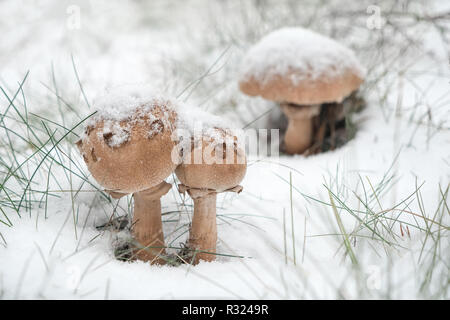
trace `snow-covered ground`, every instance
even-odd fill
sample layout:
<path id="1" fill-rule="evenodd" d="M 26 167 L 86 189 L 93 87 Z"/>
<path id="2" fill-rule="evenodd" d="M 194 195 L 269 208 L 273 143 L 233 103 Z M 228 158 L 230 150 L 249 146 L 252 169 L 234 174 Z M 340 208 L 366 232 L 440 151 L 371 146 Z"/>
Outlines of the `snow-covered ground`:
<path id="1" fill-rule="evenodd" d="M 405 1 L 399 6 L 388 0 L 379 4 L 381 29 L 373 28 L 374 9 L 371 2 L 333 1 L 318 7 L 315 1 L 117 1 L 8 1 L 0 2 L 0 179 L 0 298 L 85 299 L 260 298 L 289 299 L 312 298 L 450 298 L 449 190 L 450 186 L 450 78 L 449 57 L 450 18 L 439 14 L 450 11 L 447 1 L 432 1 L 423 6 L 420 1 Z M 113 250 L 124 234 L 96 229 L 114 215 L 132 214 L 131 197 L 115 200 L 106 197 L 89 174 L 74 144 L 83 127 L 77 124 L 91 113 L 93 98 L 106 87 L 141 84 L 162 87 L 170 94 L 232 122 L 238 127 L 276 128 L 281 114 L 276 104 L 240 94 L 237 84 L 241 61 L 247 49 L 266 33 L 283 26 L 302 26 L 330 36 L 355 50 L 356 54 L 369 73 L 361 91 L 368 106 L 356 116 L 358 127 L 357 136 L 338 150 L 308 157 L 282 155 L 274 157 L 251 155 L 241 194 L 225 193 L 218 196 L 218 261 L 191 266 L 151 266 L 142 262 L 122 262 L 115 259 Z M 174 186 L 162 200 L 165 241 L 176 250 L 186 239 L 192 208 L 191 199 L 183 199 Z M 424 19 L 408 19 L 418 12 Z M 343 244 L 347 234 L 351 246 Z M 346 233 L 338 226 L 341 219 Z M 176 185 L 173 176 L 167 181 Z"/>

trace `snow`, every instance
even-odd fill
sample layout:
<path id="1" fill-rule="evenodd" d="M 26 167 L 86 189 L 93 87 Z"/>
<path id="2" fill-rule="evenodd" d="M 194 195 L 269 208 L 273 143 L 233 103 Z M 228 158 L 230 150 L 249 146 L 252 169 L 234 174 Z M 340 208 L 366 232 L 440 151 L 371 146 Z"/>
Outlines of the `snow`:
<path id="1" fill-rule="evenodd" d="M 112 148 L 121 146 L 122 144 L 127 142 L 130 138 L 131 127 L 130 124 L 126 125 L 125 127 L 120 125 L 118 122 L 114 122 L 110 120 L 104 122 L 104 126 L 102 131 L 97 132 L 99 142 L 105 140 L 108 146 L 112 147 Z"/>
<path id="2" fill-rule="evenodd" d="M 105 120 L 112 120 L 118 122 L 129 119 L 132 117 L 138 117 L 134 114 L 139 110 L 139 115 L 148 114 L 155 105 L 162 105 L 171 104 L 170 99 L 164 99 L 161 93 L 156 93 L 153 87 L 146 85 L 127 84 L 104 89 L 105 92 L 99 95 L 93 102 L 95 114 L 94 121 Z"/>
<path id="3" fill-rule="evenodd" d="M 186 130 L 193 135 L 194 135 L 198 132 L 206 130 L 210 128 L 220 128 L 225 129 L 235 127 L 228 120 L 212 114 L 205 111 L 200 108 L 190 104 L 185 103 L 176 110 L 178 117 L 177 123 L 176 127 L 181 130 Z"/>
<path id="4" fill-rule="evenodd" d="M 11 177 L 0 190 L 0 219 L 6 222 L 5 213 L 12 223 L 11 227 L 0 222 L 0 298 L 13 299 L 173 299 L 177 298 L 310 299 L 449 298 L 449 289 L 440 290 L 448 281 L 449 242 L 447 230 L 438 228 L 442 241 L 435 252 L 432 237 L 412 226 L 425 223 L 407 212 L 424 214 L 431 220 L 437 212 L 445 212 L 441 223 L 448 226 L 449 217 L 442 205 L 442 196 L 450 180 L 448 77 L 448 53 L 439 36 L 408 25 L 409 37 L 423 35 L 427 50 L 438 50 L 439 61 L 405 52 L 400 65 L 389 59 L 397 52 L 370 52 L 358 57 L 367 65 L 372 61 L 379 63 L 367 75 L 371 90 L 361 90 L 369 105 L 357 118 L 358 130 L 355 138 L 338 150 L 309 157 L 295 156 L 268 157 L 251 154 L 242 193 L 220 193 L 217 198 L 219 254 L 217 261 L 190 267 L 151 266 L 141 262 L 129 263 L 118 261 L 114 256 L 115 245 L 128 237 L 130 233 L 96 229 L 114 217 L 132 215 L 131 197 L 109 201 L 89 173 L 74 144 L 78 137 L 71 134 L 55 147 L 55 141 L 97 108 L 111 130 L 142 102 L 158 96 L 173 101 L 183 122 L 178 125 L 191 133 L 202 126 L 230 128 L 276 128 L 279 109 L 274 103 L 240 94 L 237 82 L 245 52 L 262 34 L 286 25 L 306 25 L 314 12 L 305 2 L 293 9 L 284 2 L 275 1 L 264 12 L 273 19 L 271 24 L 262 23 L 260 12 L 249 2 L 190 1 L 112 2 L 80 2 L 82 27 L 78 30 L 65 29 L 66 7 L 62 1 L 40 1 L 37 5 L 8 0 L 0 2 L 0 30 L 3 36 L 0 46 L 0 85 L 12 98 L 27 70 L 31 71 L 23 88 L 26 102 L 19 91 L 15 104 L 19 111 L 27 110 L 31 125 L 44 142 L 49 139 L 47 128 L 56 135 L 40 152 L 28 143 L 35 140 L 12 108 L 4 119 L 4 125 L 19 134 L 9 133 L 12 146 L 19 151 L 12 158 L 7 137 L 2 129 L 0 135 L 0 183 L 6 176 L 4 162 L 14 168 L 36 152 L 15 174 L 33 173 L 42 162 L 25 196 L 20 215 L 9 204 L 6 195 L 20 200 L 25 185 Z M 326 186 L 366 218 L 365 195 L 376 212 L 401 204 L 395 214 L 379 221 L 392 223 L 398 246 L 390 246 L 371 238 L 372 232 L 363 229 L 351 242 L 360 266 L 356 271 L 345 252 L 333 210 L 328 206 L 329 194 Z M 187 227 L 192 217 L 192 200 L 179 194 L 176 188 L 177 180 L 172 176 L 166 180 L 174 186 L 162 199 L 163 223 L 167 243 L 176 248 L 187 239 Z M 350 21 L 353 27 L 338 35 L 354 48 L 373 47 L 381 30 L 367 30 L 365 14 L 362 19 Z M 334 26 L 323 14 L 333 9 L 321 5 L 311 28 L 330 35 Z M 338 210 L 346 230 L 352 232 L 362 225 L 344 210 Z M 429 288 L 420 291 L 432 253 L 437 257 Z M 91 100 L 102 87 L 116 88 L 129 84 L 103 98 Z M 383 60 L 375 60 L 379 55 L 386 59 L 389 75 L 378 86 L 372 81 L 385 71 Z M 92 109 L 88 108 L 73 71 L 72 53 L 83 88 Z M 231 48 L 207 76 L 202 76 L 231 44 Z M 0 111 L 3 115 L 10 102 L 0 93 Z M 365 4 L 348 0 L 351 5 L 365 13 Z M 295 53 L 299 59 L 314 49 L 307 47 Z M 382 190 L 377 200 L 372 196 L 371 185 Z M 112 144 L 121 144 L 127 137 L 123 131 Z M 410 236 L 402 236 L 400 229 L 409 226 Z M 137 89 L 143 84 L 164 90 Z M 448 6 L 448 1 L 428 1 L 426 8 L 437 2 Z M 346 6 L 339 1 L 332 7 L 338 11 Z M 242 23 L 242 14 L 248 14 L 249 22 Z M 391 222 L 399 215 L 402 225 Z M 263 110 L 272 110 L 269 117 L 263 116 Z M 82 136 L 82 125 L 73 132 Z M 423 183 L 418 195 L 414 190 Z M 65 100 L 56 99 L 55 91 Z"/>
<path id="5" fill-rule="evenodd" d="M 103 121 L 103 130 L 97 132 L 100 141 L 104 141 L 112 148 L 119 147 L 130 139 L 131 128 L 135 123 L 140 122 L 146 117 L 149 124 L 149 128 L 148 137 L 151 137 L 161 131 L 163 127 L 171 127 L 172 125 L 169 120 L 170 116 L 168 112 L 174 110 L 174 105 L 178 104 L 177 100 L 166 97 L 150 85 L 136 84 L 128 84 L 119 86 L 105 88 L 104 91 L 95 98 L 93 103 L 94 109 L 94 115 L 86 121 L 85 130 L 81 138 L 84 140 L 87 139 L 87 128 L 95 126 L 98 122 Z M 157 119 L 151 112 L 157 106 L 166 106 L 167 108 L 163 116 Z M 155 125 L 156 121 L 162 121 L 162 126 Z"/>
<path id="6" fill-rule="evenodd" d="M 364 68 L 357 59 L 353 51 L 334 40 L 319 34 L 313 31 L 298 27 L 290 27 L 277 30 L 270 33 L 249 49 L 243 60 L 242 65 L 241 78 L 244 79 L 254 78 L 264 83 L 276 76 L 289 76 L 294 84 L 304 79 L 308 79 L 315 80 L 321 78 L 333 79 L 350 71 L 351 71 L 363 79 L 366 72 Z"/>
<path id="7" fill-rule="evenodd" d="M 198 107 L 182 102 L 175 98 L 163 93 L 151 85 L 139 84 L 128 84 L 110 88 L 106 88 L 103 93 L 97 96 L 94 100 L 93 105 L 95 114 L 86 122 L 86 127 L 95 126 L 100 120 L 104 122 L 103 130 L 98 132 L 101 142 L 105 136 L 111 137 L 105 142 L 111 147 L 118 147 L 129 140 L 131 129 L 134 123 L 141 121 L 144 116 L 148 118 L 150 125 L 148 136 L 151 137 L 161 131 L 163 127 L 172 127 L 172 124 L 168 122 L 170 117 L 169 112 L 175 112 L 177 116 L 174 127 L 175 131 L 178 135 L 175 139 L 180 140 L 182 136 L 185 142 L 189 140 L 187 138 L 192 136 L 195 139 L 201 139 L 203 135 L 207 135 L 215 141 L 219 142 L 223 140 L 223 136 L 219 134 L 217 130 L 210 130 L 211 128 L 222 129 L 232 129 L 231 123 L 220 117 L 207 112 Z M 167 108 L 163 116 L 158 118 L 151 113 L 156 106 L 164 106 Z M 157 120 L 162 121 L 163 126 L 153 125 Z M 87 139 L 86 133 L 84 133 L 81 139 Z M 126 120 L 126 124 L 122 123 Z"/>

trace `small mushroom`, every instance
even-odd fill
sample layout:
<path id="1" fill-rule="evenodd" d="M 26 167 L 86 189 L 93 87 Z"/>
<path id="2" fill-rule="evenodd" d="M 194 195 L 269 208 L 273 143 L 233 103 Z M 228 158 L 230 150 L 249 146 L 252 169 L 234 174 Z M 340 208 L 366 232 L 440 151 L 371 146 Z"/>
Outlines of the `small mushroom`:
<path id="1" fill-rule="evenodd" d="M 183 162 L 176 168 L 175 172 L 181 183 L 178 190 L 182 193 L 187 192 L 194 201 L 194 211 L 188 243 L 188 247 L 194 250 L 192 263 L 197 264 L 200 260 L 209 261 L 215 260 L 217 236 L 216 213 L 216 198 L 218 193 L 225 192 L 233 192 L 240 193 L 242 188 L 239 184 L 245 176 L 246 168 L 246 162 L 245 151 L 235 143 L 235 137 L 221 130 L 216 130 L 215 138 L 205 134 L 199 141 L 191 144 L 191 149 L 184 152 L 185 156 Z M 195 163 L 197 154 L 201 155 L 199 163 Z M 217 134 L 222 137 L 223 141 L 217 141 Z"/>
<path id="2" fill-rule="evenodd" d="M 160 198 L 170 190 L 171 185 L 164 181 L 173 171 L 177 165 L 172 162 L 171 153 L 172 149 L 175 145 L 171 138 L 172 131 L 176 118 L 176 113 L 163 104 L 156 104 L 146 113 L 137 109 L 128 119 L 115 124 L 119 135 L 127 132 L 128 136 L 121 140 L 114 137 L 115 132 L 105 126 L 105 121 L 99 118 L 77 145 L 92 175 L 106 190 L 113 198 L 119 198 L 128 194 L 133 194 L 134 202 L 134 211 L 132 232 L 137 244 L 133 254 L 137 259 L 163 264 L 164 260 L 161 256 L 166 253 L 162 226 Z M 169 125 L 155 134 L 149 118 L 165 120 Z"/>
<path id="3" fill-rule="evenodd" d="M 289 120 L 287 131 L 285 137 L 285 151 L 290 154 L 300 154 L 304 152 L 311 146 L 314 128 L 312 119 L 320 113 L 320 104 L 340 102 L 358 88 L 363 81 L 365 71 L 357 59 L 353 51 L 331 39 L 306 29 L 300 28 L 284 28 L 275 31 L 264 37 L 248 51 L 243 62 L 243 70 L 239 82 L 240 91 L 250 96 L 260 96 L 266 99 L 280 103 L 282 110 Z"/>

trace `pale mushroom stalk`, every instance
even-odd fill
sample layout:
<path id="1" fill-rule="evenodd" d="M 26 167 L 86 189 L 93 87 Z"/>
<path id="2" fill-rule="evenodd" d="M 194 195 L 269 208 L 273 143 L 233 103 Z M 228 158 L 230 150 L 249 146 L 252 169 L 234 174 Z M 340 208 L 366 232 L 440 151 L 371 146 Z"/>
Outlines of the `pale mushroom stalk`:
<path id="1" fill-rule="evenodd" d="M 162 183 L 152 188 L 139 192 L 133 193 L 134 201 L 134 208 L 133 225 L 132 229 L 134 238 L 138 242 L 139 246 L 136 256 L 141 260 L 161 263 L 161 255 L 165 254 L 165 245 L 161 214 L 161 203 L 160 198 L 170 190 L 171 185 L 163 181 Z"/>
<path id="2" fill-rule="evenodd" d="M 215 257 L 217 238 L 216 207 L 216 192 L 212 192 L 195 197 L 193 192 L 189 192 L 194 202 L 194 211 L 188 243 L 189 247 L 198 250 L 195 259 L 197 263 L 200 260 L 209 261 L 213 261 Z"/>
<path id="3" fill-rule="evenodd" d="M 283 103 L 281 107 L 289 122 L 284 138 L 285 146 L 285 151 L 289 154 L 300 154 L 307 150 L 311 145 L 313 139 L 314 127 L 314 121 L 313 123 L 314 116 L 318 115 L 320 111 L 320 105 L 298 105 Z"/>
<path id="4" fill-rule="evenodd" d="M 133 257 L 143 261 L 148 261 L 152 263 L 164 264 L 165 260 L 161 258 L 165 253 L 165 246 L 163 229 L 162 225 L 161 208 L 161 197 L 167 193 L 171 188 L 171 184 L 164 181 L 154 187 L 138 192 L 133 193 L 134 203 L 134 211 L 132 225 L 132 233 L 134 238 L 137 243 L 136 249 L 132 255 Z M 123 193 L 106 190 L 113 198 L 118 199 L 126 195 Z"/>

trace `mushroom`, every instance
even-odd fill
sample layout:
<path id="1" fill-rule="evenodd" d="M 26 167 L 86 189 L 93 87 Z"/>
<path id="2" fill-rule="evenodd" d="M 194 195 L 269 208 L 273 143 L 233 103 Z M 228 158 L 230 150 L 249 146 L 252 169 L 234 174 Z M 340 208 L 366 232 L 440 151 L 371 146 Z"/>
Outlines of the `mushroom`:
<path id="1" fill-rule="evenodd" d="M 93 120 L 87 127 L 83 138 L 77 144 L 91 174 L 106 190 L 113 198 L 119 198 L 127 194 L 133 194 L 134 202 L 134 209 L 132 233 L 137 244 L 133 251 L 133 255 L 139 259 L 153 263 L 164 263 L 162 256 L 165 252 L 161 215 L 161 207 L 160 198 L 170 190 L 171 185 L 164 181 L 173 171 L 177 165 L 172 162 L 171 151 L 174 146 L 171 136 L 176 118 L 176 113 L 170 108 L 166 102 L 152 101 L 137 107 L 132 114 L 120 121 L 107 119 L 100 117 Z"/>
<path id="2" fill-rule="evenodd" d="M 340 103 L 349 95 L 358 88 L 363 81 L 365 71 L 357 59 L 353 51 L 333 40 L 309 30 L 297 27 L 295 28 L 282 28 L 271 33 L 264 37 L 248 51 L 243 61 L 243 68 L 239 83 L 240 90 L 250 96 L 260 96 L 266 99 L 280 103 L 282 111 L 288 119 L 288 126 L 284 140 L 286 152 L 290 154 L 300 154 L 304 152 L 311 146 L 314 128 L 312 119 L 319 114 L 321 109 L 320 105 L 326 103 Z"/>
<path id="3" fill-rule="evenodd" d="M 245 151 L 236 143 L 237 137 L 221 129 L 213 129 L 208 133 L 204 134 L 200 139 L 193 139 L 181 164 L 176 168 L 175 172 L 181 183 L 178 190 L 182 193 L 187 192 L 194 201 L 194 212 L 187 247 L 194 250 L 192 263 L 197 264 L 200 260 L 209 261 L 215 260 L 217 236 L 216 213 L 216 198 L 218 193 L 225 192 L 233 192 L 240 193 L 242 188 L 239 184 L 245 176 L 246 168 L 246 162 Z"/>

